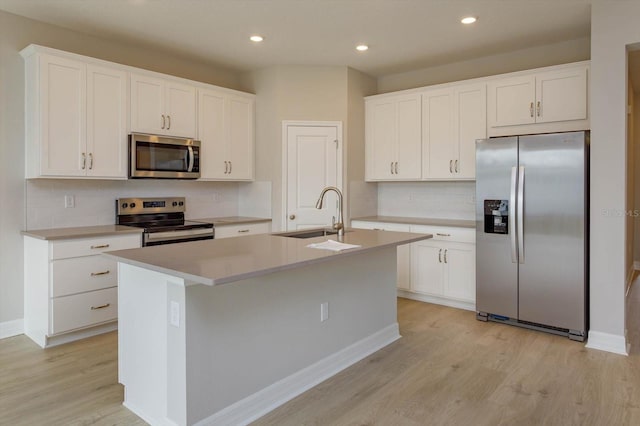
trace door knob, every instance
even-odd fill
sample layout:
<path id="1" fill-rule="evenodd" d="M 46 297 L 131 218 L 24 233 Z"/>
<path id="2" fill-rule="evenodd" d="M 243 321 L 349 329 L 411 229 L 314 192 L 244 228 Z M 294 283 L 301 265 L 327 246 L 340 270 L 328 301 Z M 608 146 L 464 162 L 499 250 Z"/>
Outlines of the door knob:
<path id="1" fill-rule="evenodd" d="M 289 217 L 290 220 L 295 220 L 296 217 L 295 214 L 291 214 Z"/>

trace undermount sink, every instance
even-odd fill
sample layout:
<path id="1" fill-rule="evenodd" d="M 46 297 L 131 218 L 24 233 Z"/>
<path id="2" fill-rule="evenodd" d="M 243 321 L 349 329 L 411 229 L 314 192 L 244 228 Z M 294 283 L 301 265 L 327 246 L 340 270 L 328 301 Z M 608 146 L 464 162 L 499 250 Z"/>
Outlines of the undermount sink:
<path id="1" fill-rule="evenodd" d="M 304 239 L 310 238 L 327 236 L 332 235 L 336 235 L 338 231 L 330 229 L 311 229 L 309 230 L 303 230 L 290 232 L 278 233 L 273 235 L 285 237 Z"/>

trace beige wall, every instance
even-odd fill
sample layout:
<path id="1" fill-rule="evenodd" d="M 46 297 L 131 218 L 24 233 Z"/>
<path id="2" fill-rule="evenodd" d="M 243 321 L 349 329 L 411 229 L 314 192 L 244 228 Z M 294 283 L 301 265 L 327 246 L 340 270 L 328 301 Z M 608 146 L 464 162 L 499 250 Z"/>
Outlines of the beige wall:
<path id="1" fill-rule="evenodd" d="M 640 13 L 640 2 L 593 2 L 592 7 L 591 58 L 591 174 L 590 297 L 591 333 L 600 333 L 619 349 L 624 343 L 625 308 L 624 304 L 625 286 L 625 215 L 610 214 L 606 212 L 617 211 L 624 212 L 626 205 L 626 145 L 627 57 L 626 46 L 640 41 L 640 27 L 636 21 Z"/>
<path id="2" fill-rule="evenodd" d="M 635 145 L 635 153 L 634 160 L 636 165 L 640 164 L 640 131 L 637 130 L 640 129 L 640 91 L 634 92 L 632 116 L 634 132 L 633 133 L 633 142 Z M 633 247 L 634 262 L 640 263 L 640 217 L 635 217 L 634 224 L 634 249 Z M 637 172 L 637 165 L 634 182 L 634 216 L 636 212 L 640 212 L 640 173 Z"/>
<path id="3" fill-rule="evenodd" d="M 24 66 L 19 51 L 28 45 L 33 43 L 107 60 L 232 88 L 241 88 L 239 75 L 225 69 L 216 69 L 207 64 L 170 55 L 159 51 L 136 46 L 114 43 L 107 40 L 87 36 L 61 28 L 20 17 L 0 11 L 0 205 L 2 209 L 0 216 L 0 325 L 4 322 L 21 319 L 23 315 L 22 239 L 19 231 L 25 227 L 24 133 Z"/>
<path id="4" fill-rule="evenodd" d="M 378 79 L 378 93 L 382 93 L 455 81 L 488 76 L 504 73 L 585 60 L 590 59 L 590 38 L 582 38 L 548 45 L 534 47 L 502 54 L 490 56 L 402 73 L 383 76 Z"/>
<path id="5" fill-rule="evenodd" d="M 627 282 L 631 279 L 633 274 L 635 222 L 633 215 L 635 203 L 635 192 L 636 170 L 635 163 L 636 151 L 633 113 L 634 107 L 634 90 L 632 86 L 628 71 L 627 70 L 628 81 L 627 96 L 626 100 L 628 107 L 627 114 L 626 155 L 627 181 L 625 209 L 627 214 L 626 219 L 625 254 L 625 269 Z"/>
<path id="6" fill-rule="evenodd" d="M 339 121 L 343 123 L 344 163 L 347 178 L 362 182 L 364 174 L 360 156 L 364 146 L 363 124 L 364 120 L 364 107 L 362 96 L 375 92 L 375 80 L 367 75 L 342 67 L 277 66 L 248 73 L 243 78 L 243 84 L 247 89 L 256 93 L 256 181 L 272 181 L 272 213 L 274 230 L 283 229 L 286 214 L 283 210 L 282 172 L 283 160 L 282 121 L 288 120 L 299 121 Z M 347 185 L 343 185 L 343 189 L 348 192 Z"/>

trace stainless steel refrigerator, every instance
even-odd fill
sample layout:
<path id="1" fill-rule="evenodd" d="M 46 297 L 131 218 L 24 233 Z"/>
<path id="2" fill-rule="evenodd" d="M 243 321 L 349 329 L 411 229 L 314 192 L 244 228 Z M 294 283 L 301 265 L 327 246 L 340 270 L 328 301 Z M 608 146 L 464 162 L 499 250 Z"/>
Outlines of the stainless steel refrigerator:
<path id="1" fill-rule="evenodd" d="M 588 290 L 588 176 L 589 132 L 569 132 L 563 133 L 494 138 L 478 141 L 476 147 L 476 212 L 477 278 L 476 303 L 477 319 L 501 322 L 568 336 L 574 340 L 584 341 L 588 328 L 587 302 Z"/>

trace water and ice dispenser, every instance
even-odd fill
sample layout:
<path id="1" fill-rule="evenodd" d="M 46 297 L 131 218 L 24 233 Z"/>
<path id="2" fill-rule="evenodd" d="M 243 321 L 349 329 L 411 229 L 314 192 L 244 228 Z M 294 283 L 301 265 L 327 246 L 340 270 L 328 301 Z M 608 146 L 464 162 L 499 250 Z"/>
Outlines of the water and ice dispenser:
<path id="1" fill-rule="evenodd" d="M 484 200 L 484 232 L 494 234 L 508 234 L 509 232 L 508 226 L 509 214 L 509 200 Z"/>

